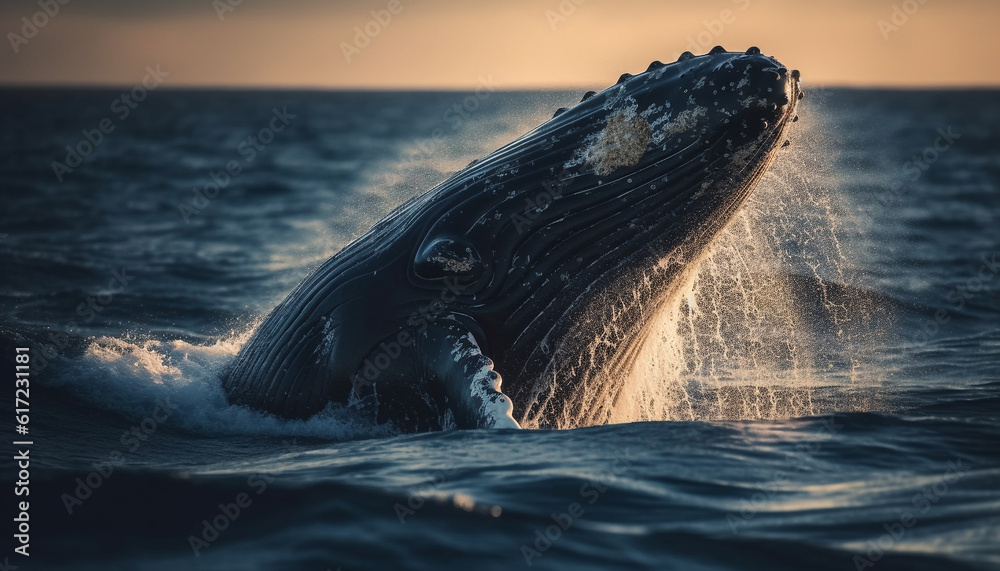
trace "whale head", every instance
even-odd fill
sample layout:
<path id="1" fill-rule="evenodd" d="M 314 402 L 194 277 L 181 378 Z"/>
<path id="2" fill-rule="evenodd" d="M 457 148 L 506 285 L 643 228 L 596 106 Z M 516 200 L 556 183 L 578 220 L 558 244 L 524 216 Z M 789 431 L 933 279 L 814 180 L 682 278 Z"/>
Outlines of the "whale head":
<path id="1" fill-rule="evenodd" d="M 616 84 L 598 93 L 590 92 L 579 103 L 452 177 L 428 195 L 427 208 L 434 211 L 414 248 L 412 282 L 424 285 L 450 280 L 456 285 L 448 306 L 451 316 L 465 317 L 505 379 L 517 379 L 506 388 L 526 424 L 546 424 L 547 402 L 565 402 L 568 393 L 588 384 L 614 385 L 607 375 L 623 375 L 652 313 L 669 293 L 680 271 L 703 250 L 744 202 L 783 143 L 800 97 L 799 74 L 753 48 L 743 52 L 727 52 L 720 47 L 701 57 L 686 53 L 671 65 L 654 61 L 644 73 L 623 76 Z"/>

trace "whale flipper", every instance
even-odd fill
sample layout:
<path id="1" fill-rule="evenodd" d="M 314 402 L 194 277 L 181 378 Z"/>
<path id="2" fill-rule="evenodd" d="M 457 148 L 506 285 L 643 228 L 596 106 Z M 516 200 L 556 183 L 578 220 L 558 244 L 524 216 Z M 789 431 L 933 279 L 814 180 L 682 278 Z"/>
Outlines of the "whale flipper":
<path id="1" fill-rule="evenodd" d="M 436 350 L 427 356 L 428 366 L 435 372 L 437 379 L 443 386 L 456 421 L 459 428 L 521 428 L 512 416 L 513 406 L 512 400 L 501 392 L 502 379 L 500 374 L 493 369 L 493 361 L 483 354 L 472 333 L 456 322 L 444 324 L 436 324 L 428 328 L 428 339 L 437 345 Z"/>
<path id="2" fill-rule="evenodd" d="M 381 343 L 366 362 L 367 371 L 363 369 L 355 376 L 352 404 L 363 409 L 373 409 L 379 422 L 389 419 L 420 422 L 428 417 L 426 408 L 442 419 L 449 410 L 459 429 L 492 428 L 521 428 L 513 416 L 513 403 L 501 390 L 502 376 L 493 369 L 493 361 L 483 354 L 473 334 L 457 321 L 442 319 L 428 325 L 421 331 Z M 419 398 L 414 398 L 414 392 L 422 393 Z M 399 342 L 404 339 L 405 347 Z"/>

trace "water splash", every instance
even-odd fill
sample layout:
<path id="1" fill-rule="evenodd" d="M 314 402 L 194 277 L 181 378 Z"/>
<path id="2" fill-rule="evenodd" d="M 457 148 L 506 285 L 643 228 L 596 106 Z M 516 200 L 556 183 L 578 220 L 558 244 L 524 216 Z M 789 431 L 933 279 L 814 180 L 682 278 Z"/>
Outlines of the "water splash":
<path id="1" fill-rule="evenodd" d="M 817 120 L 814 127 L 794 130 L 794 146 L 780 156 L 741 211 L 721 233 L 656 320 L 629 379 L 616 402 L 610 421 L 778 419 L 846 410 L 869 410 L 877 406 L 878 390 L 884 375 L 874 365 L 874 348 L 881 344 L 882 314 L 861 284 L 862 256 L 851 243 L 859 230 L 829 165 L 834 161 L 823 143 L 833 130 Z"/>
<path id="2" fill-rule="evenodd" d="M 343 405 L 333 404 L 308 420 L 286 420 L 229 404 L 220 382 L 221 373 L 259 324 L 259 320 L 243 331 L 233 332 L 210 345 L 201 345 L 174 339 L 163 340 L 103 336 L 92 338 L 80 358 L 64 365 L 61 376 L 56 382 L 64 384 L 74 393 L 91 402 L 137 421 L 147 416 L 162 401 L 176 409 L 170 420 L 173 426 L 199 434 L 285 437 L 303 436 L 343 440 L 388 436 L 394 433 L 391 426 L 379 426 Z"/>

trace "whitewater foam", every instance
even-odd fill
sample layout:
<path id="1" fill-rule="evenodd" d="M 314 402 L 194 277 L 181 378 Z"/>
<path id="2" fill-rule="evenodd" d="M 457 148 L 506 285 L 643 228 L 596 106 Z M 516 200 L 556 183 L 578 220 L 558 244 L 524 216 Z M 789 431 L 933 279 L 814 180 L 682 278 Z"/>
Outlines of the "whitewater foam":
<path id="1" fill-rule="evenodd" d="M 256 328 L 256 323 L 245 331 L 232 333 L 209 345 L 199 345 L 180 340 L 133 339 L 128 337 L 97 337 L 92 339 L 81 357 L 65 366 L 58 382 L 88 401 L 139 421 L 160 402 L 170 402 L 175 409 L 170 422 L 173 426 L 202 435 L 302 436 L 341 440 L 387 436 L 391 434 L 391 426 L 379 426 L 343 405 L 331 404 L 319 414 L 305 421 L 282 419 L 228 403 L 220 381 L 221 373 Z"/>

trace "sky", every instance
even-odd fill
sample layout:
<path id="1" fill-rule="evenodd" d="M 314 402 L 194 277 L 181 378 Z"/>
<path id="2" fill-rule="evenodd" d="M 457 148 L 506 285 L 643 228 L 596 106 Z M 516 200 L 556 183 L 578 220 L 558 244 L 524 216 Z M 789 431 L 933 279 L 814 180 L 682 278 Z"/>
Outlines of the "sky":
<path id="1" fill-rule="evenodd" d="M 150 65 L 168 74 L 163 83 L 175 87 L 203 86 L 287 88 L 471 89 L 486 83 L 497 89 L 604 87 L 626 72 L 639 73 L 653 60 L 672 61 L 685 50 L 703 54 L 717 44 L 738 52 L 755 45 L 787 66 L 801 70 L 804 84 L 831 86 L 940 87 L 1000 85 L 1000 1 L 994 0 L 419 0 L 172 0 L 0 0 L 0 28 L 6 39 L 0 50 L 0 84 L 129 86 L 139 84 Z"/>

